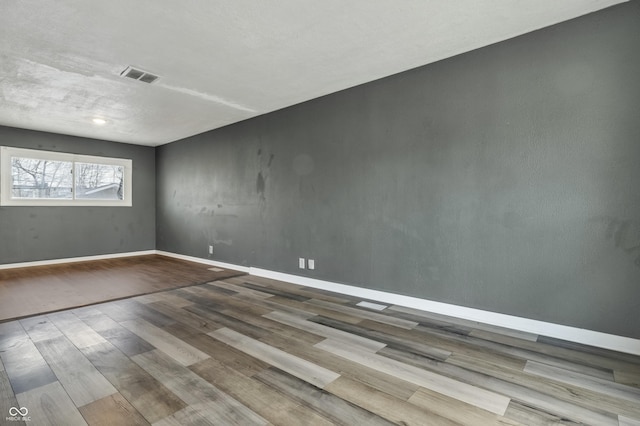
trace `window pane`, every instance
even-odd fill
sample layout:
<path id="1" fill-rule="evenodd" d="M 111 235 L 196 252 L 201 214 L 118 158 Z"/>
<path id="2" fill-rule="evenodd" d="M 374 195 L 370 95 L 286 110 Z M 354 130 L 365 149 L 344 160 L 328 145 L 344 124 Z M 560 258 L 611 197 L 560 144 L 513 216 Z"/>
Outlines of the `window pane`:
<path id="1" fill-rule="evenodd" d="M 11 157 L 12 189 L 12 198 L 51 199 L 71 199 L 73 195 L 72 190 L 72 163 L 70 162 L 45 160 L 32 158 Z"/>
<path id="2" fill-rule="evenodd" d="M 123 200 L 123 190 L 124 168 L 123 166 L 90 163 L 81 163 L 77 162 L 75 165 L 76 199 L 120 200 Z"/>

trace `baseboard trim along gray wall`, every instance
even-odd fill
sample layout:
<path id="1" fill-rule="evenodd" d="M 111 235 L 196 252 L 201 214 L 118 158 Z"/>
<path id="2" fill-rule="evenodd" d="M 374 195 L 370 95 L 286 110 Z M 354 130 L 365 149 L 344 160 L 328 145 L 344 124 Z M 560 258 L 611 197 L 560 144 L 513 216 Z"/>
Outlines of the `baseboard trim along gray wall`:
<path id="1" fill-rule="evenodd" d="M 160 251 L 156 251 L 157 254 L 245 272 L 251 275 L 274 279 L 294 284 L 315 288 L 381 302 L 394 308 L 403 307 L 444 315 L 474 322 L 475 327 L 482 328 L 482 324 L 487 324 L 499 327 L 504 329 L 489 328 L 490 331 L 506 335 L 535 341 L 538 336 L 552 337 L 568 341 L 636 355 L 640 355 L 640 339 L 636 339 L 540 321 L 464 307 L 381 291 L 367 289 L 360 286 L 352 286 L 315 279 L 298 275 L 288 274 L 252 267 L 248 268 L 236 265 Z M 511 333 L 512 329 L 523 333 Z"/>
<path id="2" fill-rule="evenodd" d="M 302 276 L 487 311 L 634 338 L 640 338 L 640 206 L 640 121 L 637 116 L 640 102 L 640 2 L 629 2 L 446 60 L 157 148 L 157 249 L 202 258 Z M 298 270 L 298 257 L 315 259 L 315 270 Z"/>
<path id="3" fill-rule="evenodd" d="M 44 206 L 0 206 L 0 264 L 6 264 L 54 259 L 130 252 L 155 249 L 155 148 L 112 142 L 0 126 L 0 145 L 13 147 L 87 155 L 133 159 L 133 203 L 132 207 Z"/>
<path id="4" fill-rule="evenodd" d="M 147 250 L 142 251 L 108 254 L 67 258 L 50 259 L 46 260 L 24 262 L 0 264 L 0 270 L 14 269 L 19 268 L 54 265 L 84 262 L 127 257 L 145 256 L 157 254 L 157 250 Z"/>

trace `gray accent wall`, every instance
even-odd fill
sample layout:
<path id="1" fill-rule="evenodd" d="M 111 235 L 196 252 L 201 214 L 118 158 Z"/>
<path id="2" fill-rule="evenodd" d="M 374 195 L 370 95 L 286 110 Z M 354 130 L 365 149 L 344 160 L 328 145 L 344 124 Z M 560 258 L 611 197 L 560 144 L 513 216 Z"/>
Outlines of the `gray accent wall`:
<path id="1" fill-rule="evenodd" d="M 5 146 L 80 154 L 133 159 L 133 207 L 96 207 L 74 206 L 52 207 L 33 206 L 25 207 L 6 206 L 0 207 L 0 264 L 110 254 L 155 249 L 155 148 L 131 145 L 0 126 L 0 145 Z"/>
<path id="2" fill-rule="evenodd" d="M 631 337 L 640 338 L 640 56 L 640 2 L 628 3 L 443 61 L 157 148 L 157 249 L 262 268 Z M 315 258 L 316 271 L 299 270 L 298 257 Z M 207 255 L 207 245 L 214 245 L 214 256 Z"/>

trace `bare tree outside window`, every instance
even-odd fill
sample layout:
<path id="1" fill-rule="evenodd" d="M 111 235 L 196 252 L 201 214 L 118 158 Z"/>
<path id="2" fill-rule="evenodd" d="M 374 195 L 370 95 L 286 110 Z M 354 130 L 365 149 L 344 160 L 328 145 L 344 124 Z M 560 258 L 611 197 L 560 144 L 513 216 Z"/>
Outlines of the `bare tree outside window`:
<path id="1" fill-rule="evenodd" d="M 11 161 L 12 171 L 12 197 L 17 198 L 64 199 L 69 199 L 73 197 L 73 187 L 72 162 L 46 160 L 30 158 L 12 157 Z"/>
<path id="2" fill-rule="evenodd" d="M 124 167 L 115 165 L 111 165 L 90 163 L 83 163 L 75 162 L 75 178 L 76 198 L 91 199 L 106 199 L 123 200 L 123 192 Z"/>

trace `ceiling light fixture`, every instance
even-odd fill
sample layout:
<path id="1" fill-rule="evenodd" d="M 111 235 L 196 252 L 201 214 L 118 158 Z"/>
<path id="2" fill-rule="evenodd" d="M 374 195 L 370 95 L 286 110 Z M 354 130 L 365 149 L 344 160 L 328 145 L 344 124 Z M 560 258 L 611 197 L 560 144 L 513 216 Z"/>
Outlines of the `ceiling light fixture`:
<path id="1" fill-rule="evenodd" d="M 101 118 L 94 118 L 93 117 L 92 122 L 97 125 L 102 125 L 106 124 L 106 120 L 105 120 Z"/>

